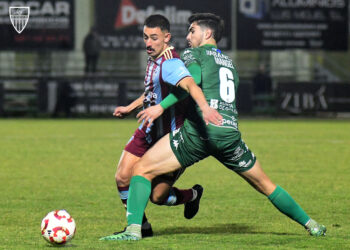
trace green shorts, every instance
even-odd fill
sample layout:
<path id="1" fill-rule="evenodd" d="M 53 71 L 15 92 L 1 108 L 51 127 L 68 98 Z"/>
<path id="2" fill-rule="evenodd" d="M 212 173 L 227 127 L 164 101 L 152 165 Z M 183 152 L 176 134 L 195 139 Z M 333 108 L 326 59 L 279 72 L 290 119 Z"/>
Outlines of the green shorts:
<path id="1" fill-rule="evenodd" d="M 186 128 L 186 126 L 182 126 L 182 127 L 170 133 L 170 142 L 172 150 L 183 168 L 185 168 L 211 155 L 221 162 L 224 165 L 228 168 L 236 172 L 243 172 L 248 170 L 253 167 L 256 161 L 256 157 L 249 149 L 241 138 L 235 140 L 227 139 L 203 139 L 200 135 L 190 134 Z"/>

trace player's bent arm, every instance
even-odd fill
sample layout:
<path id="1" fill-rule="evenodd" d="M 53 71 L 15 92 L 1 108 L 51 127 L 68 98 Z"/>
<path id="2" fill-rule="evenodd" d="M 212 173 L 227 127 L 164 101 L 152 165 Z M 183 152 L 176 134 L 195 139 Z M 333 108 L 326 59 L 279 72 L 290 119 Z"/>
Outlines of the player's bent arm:
<path id="1" fill-rule="evenodd" d="M 192 77 L 186 77 L 181 80 L 178 84 L 179 86 L 185 90 L 190 93 L 191 96 L 197 104 L 201 110 L 203 115 L 203 118 L 206 124 L 212 123 L 216 125 L 221 125 L 222 116 L 214 109 L 210 108 L 201 89 L 195 82 Z"/>
<path id="2" fill-rule="evenodd" d="M 131 103 L 129 105 L 125 106 L 120 106 L 115 108 L 113 115 L 117 117 L 123 117 L 123 116 L 128 114 L 137 108 L 141 108 L 143 106 L 144 94 L 143 92 L 142 95 Z"/>
<path id="3" fill-rule="evenodd" d="M 192 77 L 185 77 L 178 82 L 178 85 L 186 91 L 189 92 L 192 97 L 200 108 L 203 115 L 203 119 L 207 125 L 210 123 L 217 125 L 221 125 L 222 116 L 214 109 L 210 108 L 208 104 L 200 87 L 199 88 Z M 148 121 L 148 128 L 152 123 L 152 122 L 160 116 L 164 112 L 164 108 L 159 104 L 148 108 L 138 113 L 137 118 L 139 118 L 138 122 L 144 120 Z"/>
<path id="4" fill-rule="evenodd" d="M 163 109 L 166 109 L 180 101 L 184 99 L 188 96 L 188 93 L 184 91 L 179 91 L 179 89 L 176 89 L 170 93 L 165 99 L 161 101 L 160 105 L 161 105 Z M 199 64 L 195 63 L 191 63 L 187 68 L 194 80 L 198 85 L 201 81 L 201 68 Z"/>
<path id="5" fill-rule="evenodd" d="M 168 96 L 160 102 L 161 107 L 164 109 L 166 109 L 170 107 L 178 102 L 184 100 L 187 96 L 188 98 L 188 92 L 181 90 L 183 89 L 176 88 L 171 92 L 170 92 Z"/>
<path id="6" fill-rule="evenodd" d="M 194 80 L 197 84 L 200 84 L 202 80 L 201 77 L 202 74 L 200 65 L 197 63 L 192 63 L 188 65 L 187 68 Z"/>

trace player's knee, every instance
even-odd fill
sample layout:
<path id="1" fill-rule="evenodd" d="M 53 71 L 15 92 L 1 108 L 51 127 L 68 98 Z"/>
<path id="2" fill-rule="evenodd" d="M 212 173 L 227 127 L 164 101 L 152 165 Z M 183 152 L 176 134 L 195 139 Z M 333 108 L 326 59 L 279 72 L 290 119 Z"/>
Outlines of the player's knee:
<path id="1" fill-rule="evenodd" d="M 159 205 L 163 205 L 164 203 L 165 197 L 163 195 L 156 193 L 152 193 L 150 197 L 150 201 L 154 204 Z"/>
<path id="2" fill-rule="evenodd" d="M 115 175 L 115 179 L 117 186 L 125 186 L 129 185 L 130 180 L 131 178 L 130 174 L 126 173 L 128 172 L 122 171 L 117 171 Z"/>
<path id="3" fill-rule="evenodd" d="M 143 161 L 139 161 L 139 162 L 135 164 L 133 171 L 133 174 L 134 176 L 137 175 L 145 177 L 147 173 L 147 169 L 142 162 Z"/>

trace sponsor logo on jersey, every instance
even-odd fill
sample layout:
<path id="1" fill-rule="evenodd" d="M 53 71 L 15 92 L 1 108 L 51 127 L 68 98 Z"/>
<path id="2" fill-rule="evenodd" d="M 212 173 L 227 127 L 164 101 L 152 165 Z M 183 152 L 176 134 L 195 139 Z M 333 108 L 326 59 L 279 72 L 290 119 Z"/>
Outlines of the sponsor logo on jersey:
<path id="1" fill-rule="evenodd" d="M 216 99 L 211 99 L 210 102 L 210 107 L 214 109 L 218 109 L 218 100 Z"/>
<path id="2" fill-rule="evenodd" d="M 213 124 L 211 125 L 223 128 L 228 128 L 236 130 L 238 130 L 238 126 L 236 118 L 233 116 L 231 116 L 224 114 L 221 113 L 222 117 L 223 115 L 222 124 L 219 126 Z"/>
<path id="3" fill-rule="evenodd" d="M 235 121 L 231 119 L 227 119 L 223 118 L 222 121 L 222 126 L 228 126 L 237 128 L 237 123 Z"/>

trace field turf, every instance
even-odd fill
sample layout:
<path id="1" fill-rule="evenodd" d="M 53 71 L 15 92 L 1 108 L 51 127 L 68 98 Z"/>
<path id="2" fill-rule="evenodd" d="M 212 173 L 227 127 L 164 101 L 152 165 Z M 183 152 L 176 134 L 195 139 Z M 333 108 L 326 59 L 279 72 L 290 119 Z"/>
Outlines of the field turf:
<path id="1" fill-rule="evenodd" d="M 42 239 L 40 231 L 41 220 L 49 211 L 64 208 L 76 219 L 77 229 L 75 239 L 65 247 L 76 249 L 302 249 L 350 249 L 350 243 L 350 184 L 350 120 L 241 120 L 240 127 L 245 141 L 257 156 L 265 170 L 274 182 L 286 189 L 311 217 L 323 223 L 328 228 L 327 237 L 313 238 L 298 224 L 278 212 L 268 200 L 254 190 L 238 176 L 222 166 L 213 158 L 209 158 L 189 168 L 175 186 L 182 188 L 190 187 L 196 183 L 202 184 L 205 188 L 199 213 L 193 220 L 186 220 L 183 216 L 183 206 L 173 207 L 158 206 L 148 203 L 147 214 L 154 230 L 155 236 L 138 242 L 99 242 L 99 238 L 125 228 L 125 212 L 118 197 L 114 180 L 115 168 L 121 152 L 137 125 L 136 120 L 115 120 L 111 119 L 89 120 L 56 120 L 0 119 L 0 249 L 44 249 L 51 246 Z"/>

